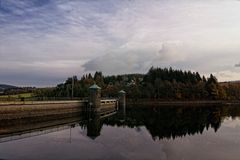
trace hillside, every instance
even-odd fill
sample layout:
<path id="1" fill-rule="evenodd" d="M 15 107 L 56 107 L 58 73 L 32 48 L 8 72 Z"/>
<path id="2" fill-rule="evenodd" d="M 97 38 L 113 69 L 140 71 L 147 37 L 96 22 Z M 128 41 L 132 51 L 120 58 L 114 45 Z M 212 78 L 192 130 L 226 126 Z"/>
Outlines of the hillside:
<path id="1" fill-rule="evenodd" d="M 231 81 L 219 82 L 220 85 L 233 84 L 240 84 L 240 83 L 239 79 L 238 81 Z"/>
<path id="2" fill-rule="evenodd" d="M 4 84 L 0 84 L 0 92 L 2 92 L 9 89 L 14 89 L 18 88 L 18 87 L 10 85 Z"/>

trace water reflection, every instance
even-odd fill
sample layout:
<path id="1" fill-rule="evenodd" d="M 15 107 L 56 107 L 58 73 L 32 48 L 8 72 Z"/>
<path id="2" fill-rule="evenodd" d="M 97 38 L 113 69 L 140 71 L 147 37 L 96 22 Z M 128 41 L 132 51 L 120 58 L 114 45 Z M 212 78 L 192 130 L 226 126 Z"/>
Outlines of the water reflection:
<path id="1" fill-rule="evenodd" d="M 35 136 L 46 134 L 63 130 L 74 127 L 79 126 L 79 124 L 85 123 L 85 119 L 79 114 L 75 114 L 67 115 L 69 114 L 65 115 L 46 117 L 42 117 L 31 119 L 28 118 L 24 119 L 3 120 L 0 121 L 0 142 L 4 142 L 16 140 Z"/>
<path id="2" fill-rule="evenodd" d="M 94 139 L 99 136 L 103 125 L 103 123 L 101 123 L 100 115 L 98 114 L 94 114 L 90 120 L 88 120 L 87 125 L 87 136 L 93 139 Z"/>
<path id="3" fill-rule="evenodd" d="M 181 159 L 190 160 L 194 159 L 198 160 L 207 159 L 219 160 L 232 159 L 237 159 L 240 155 L 239 153 L 240 141 L 239 135 L 240 131 L 240 118 L 240 108 L 231 106 L 223 107 L 219 106 L 205 107 L 151 107 L 136 106 L 127 109 L 125 114 L 121 111 L 114 115 L 110 116 L 105 116 L 93 115 L 90 117 L 83 114 L 54 116 L 48 117 L 41 117 L 34 119 L 26 119 L 6 121 L 0 121 L 0 152 L 0 159 L 97 159 L 114 159 L 118 160 L 141 159 L 157 159 L 172 160 Z"/>
<path id="4" fill-rule="evenodd" d="M 177 137 L 182 137 L 187 135 L 202 134 L 206 130 L 212 127 L 216 133 L 221 126 L 221 124 L 226 118 L 230 118 L 234 119 L 240 116 L 240 108 L 237 106 L 216 106 L 194 107 L 152 107 L 152 108 L 140 106 L 142 107 L 128 107 L 127 114 L 123 111 L 118 112 L 116 115 L 103 120 L 102 124 L 101 122 L 94 119 L 95 130 L 99 132 L 96 136 L 100 135 L 100 130 L 103 124 L 113 126 L 123 126 L 140 129 L 139 128 L 144 126 L 149 132 L 154 140 L 166 138 L 167 139 L 174 139 Z"/>
<path id="5" fill-rule="evenodd" d="M 116 126 L 123 126 L 131 128 L 136 128 L 137 132 L 141 127 L 145 127 L 151 135 L 154 140 L 165 139 L 173 139 L 177 137 L 182 137 L 187 135 L 202 134 L 206 130 L 212 127 L 216 133 L 220 127 L 221 124 L 226 117 L 236 118 L 236 117 L 240 116 L 240 107 L 229 106 L 227 107 L 221 106 L 199 107 L 150 107 L 136 106 L 134 107 L 129 107 L 126 112 L 124 111 L 120 111 L 115 115 L 103 118 L 99 115 L 95 114 L 90 118 L 86 118 L 83 114 L 55 116 L 49 117 L 41 117 L 38 119 L 31 119 L 11 120 L 0 121 L 0 142 L 2 142 L 24 138 L 48 133 L 75 127 L 87 128 L 87 136 L 93 139 L 100 136 L 103 125 Z"/>
<path id="6" fill-rule="evenodd" d="M 127 126 L 132 128 L 136 127 L 145 126 L 150 133 L 154 139 L 171 138 L 180 137 L 188 135 L 193 135 L 198 133 L 202 134 L 204 130 L 210 127 L 216 131 L 220 128 L 222 120 L 226 117 L 236 117 L 240 110 L 236 107 L 222 107 L 213 106 L 209 107 L 156 107 L 151 109 L 142 107 L 141 108 L 135 107 L 127 110 L 127 117 L 125 121 L 118 121 L 121 119 L 121 115 L 116 116 L 111 118 L 104 121 L 105 124 L 123 126 Z"/>

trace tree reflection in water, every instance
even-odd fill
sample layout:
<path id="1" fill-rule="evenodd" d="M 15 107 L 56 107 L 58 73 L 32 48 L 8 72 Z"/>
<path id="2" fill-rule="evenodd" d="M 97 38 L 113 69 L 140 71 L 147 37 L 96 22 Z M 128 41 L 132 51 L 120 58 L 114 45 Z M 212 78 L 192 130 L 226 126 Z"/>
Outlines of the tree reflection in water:
<path id="1" fill-rule="evenodd" d="M 104 120 L 104 124 L 110 125 L 125 126 L 132 128 L 136 127 L 145 126 L 154 139 L 161 139 L 165 138 L 170 139 L 170 138 L 174 139 L 177 137 L 182 137 L 187 135 L 202 134 L 205 129 L 213 128 L 216 132 L 220 127 L 223 120 L 228 117 L 235 118 L 240 116 L 240 108 L 232 106 L 221 106 L 187 107 L 151 107 L 153 108 L 145 107 L 139 107 L 135 106 L 135 107 L 128 108 L 126 117 L 126 121 L 120 121 L 122 115 L 120 114 L 110 118 Z"/>

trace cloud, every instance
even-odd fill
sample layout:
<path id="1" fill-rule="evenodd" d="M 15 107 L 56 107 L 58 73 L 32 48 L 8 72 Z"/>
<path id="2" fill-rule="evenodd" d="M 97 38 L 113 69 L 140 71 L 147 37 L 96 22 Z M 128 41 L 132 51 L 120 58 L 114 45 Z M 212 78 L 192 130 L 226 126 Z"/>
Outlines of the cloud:
<path id="1" fill-rule="evenodd" d="M 146 72 L 152 66 L 165 66 L 162 64 L 166 64 L 185 59 L 184 58 L 184 54 L 180 55 L 181 46 L 176 42 L 158 43 L 139 43 L 131 42 L 117 49 L 113 52 L 107 54 L 96 58 L 87 62 L 83 66 L 86 71 L 90 71 L 101 70 L 105 72 L 103 73 L 110 74 L 114 74 L 118 73 L 119 74 L 137 72 L 142 72 L 140 73 Z"/>
<path id="2" fill-rule="evenodd" d="M 220 72 L 212 73 L 216 76 L 217 76 L 219 81 L 226 81 L 239 80 L 240 78 L 240 76 L 239 71 L 235 70 L 224 70 L 222 71 L 218 71 Z"/>
<path id="3" fill-rule="evenodd" d="M 80 66 L 86 61 L 72 61 L 67 60 L 63 61 L 53 61 L 49 60 L 51 61 L 39 62 L 31 62 L 25 63 L 19 62 L 13 61 L 15 62 L 1 62 L 0 65 L 1 71 L 0 69 L 1 75 L 1 83 L 9 83 L 17 85 L 26 86 L 32 85 L 41 86 L 55 86 L 57 81 L 58 83 L 63 82 L 64 82 L 66 78 L 78 72 L 83 72 L 83 71 Z"/>
<path id="4" fill-rule="evenodd" d="M 51 74 L 55 80 L 58 79 L 57 84 L 69 75 L 75 74 L 79 75 L 89 71 L 101 70 L 108 74 L 119 73 L 146 72 L 152 65 L 156 66 L 167 67 L 171 66 L 176 68 L 196 70 L 205 74 L 227 70 L 232 70 L 236 59 L 240 59 L 239 51 L 240 23 L 237 21 L 240 17 L 239 11 L 240 3 L 233 1 L 225 1 L 211 0 L 207 1 L 173 0 L 167 1 L 163 0 L 159 1 L 152 0 L 148 1 L 142 0 L 137 1 L 131 0 L 116 1 L 114 0 L 98 1 L 56 0 L 21 0 L 23 1 L 10 0 L 6 1 L 2 0 L 0 4 L 0 75 L 5 75 L 7 71 L 8 76 L 0 76 L 0 82 L 7 82 L 7 77 L 11 80 L 11 76 L 23 74 L 32 79 L 32 84 L 40 84 L 41 80 L 34 80 L 35 74 L 44 75 Z M 18 82 L 24 77 L 20 76 L 12 81 L 16 84 L 23 84 L 24 81 Z"/>
<path id="5" fill-rule="evenodd" d="M 236 67 L 240 67 L 240 62 L 234 65 Z"/>

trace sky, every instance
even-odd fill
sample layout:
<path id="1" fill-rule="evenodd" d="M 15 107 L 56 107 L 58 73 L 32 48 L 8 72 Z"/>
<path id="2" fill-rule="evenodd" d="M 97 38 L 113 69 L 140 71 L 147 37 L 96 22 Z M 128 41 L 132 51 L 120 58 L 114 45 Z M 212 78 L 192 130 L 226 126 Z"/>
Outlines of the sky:
<path id="1" fill-rule="evenodd" d="M 25 86 L 53 86 L 64 81 L 68 77 L 75 75 L 80 77 L 86 73 L 93 73 L 96 71 L 102 71 L 104 75 L 120 74 L 127 73 L 146 73 L 151 66 L 160 67 L 171 67 L 175 69 L 179 69 L 195 71 L 207 76 L 212 73 L 221 81 L 240 80 L 240 1 L 235 0 L 124 0 L 6 0 L 0 0 L 0 84 L 3 83 Z"/>

